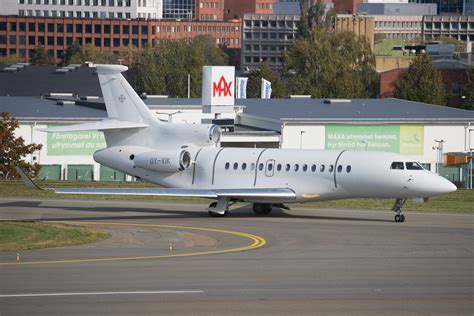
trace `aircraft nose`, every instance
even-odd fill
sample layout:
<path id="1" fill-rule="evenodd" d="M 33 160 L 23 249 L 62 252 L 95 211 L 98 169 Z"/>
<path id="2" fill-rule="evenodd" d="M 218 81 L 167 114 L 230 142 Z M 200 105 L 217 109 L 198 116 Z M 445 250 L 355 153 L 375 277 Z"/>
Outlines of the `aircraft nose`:
<path id="1" fill-rule="evenodd" d="M 444 178 L 440 177 L 443 180 L 440 186 L 443 193 L 448 193 L 456 191 L 457 189 L 456 185 L 454 184 L 450 181 Z"/>
<path id="2" fill-rule="evenodd" d="M 433 181 L 433 187 L 435 194 L 445 194 L 456 191 L 457 189 L 456 185 L 455 185 L 450 181 L 441 176 L 437 175 L 436 176 L 436 181 Z"/>

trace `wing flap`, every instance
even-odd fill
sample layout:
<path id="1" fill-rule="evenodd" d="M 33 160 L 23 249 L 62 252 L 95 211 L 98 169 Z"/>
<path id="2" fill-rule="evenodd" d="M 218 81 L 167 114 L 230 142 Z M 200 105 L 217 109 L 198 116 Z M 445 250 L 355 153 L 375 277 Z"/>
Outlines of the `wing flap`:
<path id="1" fill-rule="evenodd" d="M 121 129 L 140 128 L 144 128 L 150 125 L 139 123 L 129 122 L 112 119 L 107 119 L 101 121 L 89 123 L 78 124 L 65 126 L 61 126 L 48 128 L 38 128 L 37 130 L 45 132 L 69 132 L 78 131 L 101 130 L 99 131 L 106 130 Z"/>

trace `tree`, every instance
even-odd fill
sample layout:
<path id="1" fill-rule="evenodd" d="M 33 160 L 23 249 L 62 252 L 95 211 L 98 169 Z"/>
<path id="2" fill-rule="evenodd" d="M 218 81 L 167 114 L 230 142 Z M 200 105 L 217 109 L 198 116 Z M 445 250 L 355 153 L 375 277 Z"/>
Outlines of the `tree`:
<path id="1" fill-rule="evenodd" d="M 394 96 L 397 98 L 414 101 L 440 105 L 445 105 L 446 99 L 444 94 L 442 81 L 440 73 L 434 68 L 428 55 L 426 54 L 422 54 L 414 58 L 407 71 L 396 86 Z"/>
<path id="2" fill-rule="evenodd" d="M 65 65 L 67 65 L 71 64 L 71 62 L 72 58 L 81 54 L 81 47 L 78 42 L 79 41 L 74 41 L 72 44 L 67 47 L 66 52 L 63 59 L 62 63 Z"/>
<path id="3" fill-rule="evenodd" d="M 468 71 L 468 80 L 464 88 L 463 97 L 464 95 L 463 104 L 465 109 L 470 110 L 474 110 L 474 66 L 471 66 L 469 70 Z"/>
<path id="4" fill-rule="evenodd" d="M 15 137 L 15 131 L 19 126 L 18 121 L 12 118 L 10 118 L 8 113 L 2 111 L 1 115 L 0 128 L 0 173 L 5 178 L 13 178 L 18 176 L 15 167 L 20 167 L 32 176 L 34 177 L 39 173 L 40 167 L 38 163 L 31 164 L 22 159 L 27 155 L 32 154 L 42 148 L 42 144 L 32 144 L 26 145 L 24 139 L 21 137 Z"/>
<path id="5" fill-rule="evenodd" d="M 52 57 L 50 56 L 44 46 L 38 45 L 40 46 L 36 46 L 32 55 L 30 58 L 30 63 L 33 65 L 49 65 L 54 64 Z"/>
<path id="6" fill-rule="evenodd" d="M 369 98 L 375 96 L 377 79 L 377 74 L 375 70 L 375 57 L 369 43 L 365 37 L 359 37 L 350 32 L 334 32 L 321 28 L 316 28 L 311 31 L 311 35 L 307 38 L 298 38 L 284 57 L 285 73 L 289 78 L 291 89 L 294 94 L 305 94 L 317 98 Z"/>
<path id="7" fill-rule="evenodd" d="M 107 52 L 103 52 L 98 49 L 91 44 L 87 44 L 82 47 L 77 44 L 75 45 L 73 44 L 70 51 L 71 55 L 67 57 L 69 62 L 73 64 L 82 64 L 87 61 L 99 64 L 108 64 L 117 62 L 117 57 L 113 53 Z"/>
<path id="8" fill-rule="evenodd" d="M 284 81 L 280 77 L 278 73 L 272 71 L 266 62 L 262 62 L 259 66 L 259 68 L 250 70 L 250 73 L 247 85 L 247 98 L 261 98 L 261 82 L 262 78 L 263 78 L 271 82 L 272 86 L 272 97 L 277 98 L 281 98 L 287 95 L 286 87 Z"/>
<path id="9" fill-rule="evenodd" d="M 215 40 L 207 36 L 198 36 L 189 43 L 183 40 L 173 41 L 163 41 L 153 48 L 148 48 L 132 53 L 133 57 L 128 59 L 132 60 L 128 74 L 128 78 L 132 86 L 139 92 L 144 92 L 150 94 L 165 94 L 171 97 L 187 97 L 187 79 L 189 74 L 191 79 L 190 92 L 190 97 L 198 97 L 201 95 L 202 73 L 202 67 L 205 65 L 226 65 L 228 60 L 227 56 L 215 45 Z"/>
<path id="10" fill-rule="evenodd" d="M 300 17 L 300 22 L 298 30 L 298 37 L 304 37 L 306 38 L 310 36 L 311 32 L 314 28 L 325 28 L 329 29 L 332 27 L 331 22 L 333 18 L 333 12 L 327 15 L 325 11 L 325 4 L 320 0 L 302 0 L 300 3 L 301 16 Z"/>

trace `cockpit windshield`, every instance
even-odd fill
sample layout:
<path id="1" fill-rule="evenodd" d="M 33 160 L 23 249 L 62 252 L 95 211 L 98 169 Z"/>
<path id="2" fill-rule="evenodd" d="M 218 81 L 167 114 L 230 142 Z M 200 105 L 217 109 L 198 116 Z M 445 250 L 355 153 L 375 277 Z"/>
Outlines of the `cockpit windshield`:
<path id="1" fill-rule="evenodd" d="M 403 170 L 404 170 L 404 163 L 402 162 L 393 162 L 391 165 L 390 169 Z"/>
<path id="2" fill-rule="evenodd" d="M 423 167 L 417 162 L 406 162 L 406 169 L 409 170 L 423 170 Z"/>

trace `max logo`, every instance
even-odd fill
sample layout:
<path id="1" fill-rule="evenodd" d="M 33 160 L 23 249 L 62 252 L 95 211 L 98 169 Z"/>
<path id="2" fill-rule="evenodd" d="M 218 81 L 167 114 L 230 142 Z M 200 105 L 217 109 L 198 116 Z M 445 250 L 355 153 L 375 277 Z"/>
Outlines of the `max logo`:
<path id="1" fill-rule="evenodd" d="M 227 82 L 224 77 L 222 75 L 218 83 L 214 82 L 213 83 L 213 97 L 215 97 L 217 93 L 219 97 L 224 96 L 224 97 L 228 96 L 232 96 L 231 88 L 232 82 L 233 81 Z"/>

